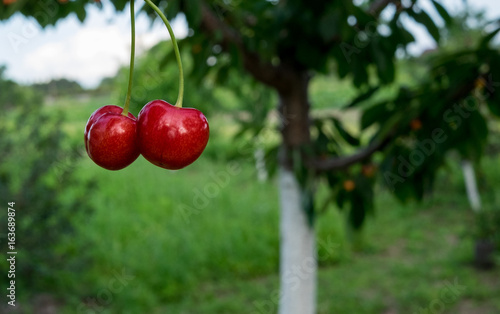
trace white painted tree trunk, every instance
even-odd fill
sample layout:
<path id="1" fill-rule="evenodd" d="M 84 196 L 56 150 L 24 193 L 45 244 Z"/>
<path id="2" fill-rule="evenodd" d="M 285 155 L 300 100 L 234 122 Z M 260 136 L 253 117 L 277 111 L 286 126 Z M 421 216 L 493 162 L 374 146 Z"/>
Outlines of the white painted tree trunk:
<path id="1" fill-rule="evenodd" d="M 263 148 L 259 148 L 255 150 L 254 154 L 255 162 L 255 166 L 257 173 L 257 177 L 259 182 L 265 182 L 268 178 L 268 173 L 266 167 L 265 156 L 265 152 Z"/>
<path id="2" fill-rule="evenodd" d="M 305 212 L 302 208 L 301 195 L 301 190 L 293 172 L 292 172 L 281 167 L 279 177 L 280 201 L 281 212 L 280 223 L 280 233 L 281 237 L 280 250 L 280 289 L 279 314 L 314 314 L 316 310 L 317 262 L 316 253 L 316 246 L 314 229 L 310 226 Z"/>
<path id="3" fill-rule="evenodd" d="M 463 171 L 466 188 L 468 198 L 471 208 L 476 212 L 481 209 L 481 202 L 480 197 L 477 186 L 474 170 L 472 163 L 468 160 L 462 160 L 462 171 Z"/>

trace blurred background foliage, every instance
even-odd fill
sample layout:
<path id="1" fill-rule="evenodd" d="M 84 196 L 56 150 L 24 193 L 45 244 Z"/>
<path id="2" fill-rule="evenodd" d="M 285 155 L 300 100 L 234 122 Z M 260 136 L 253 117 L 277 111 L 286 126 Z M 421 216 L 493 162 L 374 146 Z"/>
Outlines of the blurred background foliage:
<path id="1" fill-rule="evenodd" d="M 85 254 L 80 251 L 88 248 L 83 241 L 75 246 L 75 234 L 74 217 L 84 217 L 92 212 L 92 208 L 86 199 L 95 190 L 93 181 L 80 179 L 74 174 L 76 163 L 83 156 L 80 143 L 76 144 L 61 127 L 65 119 L 62 111 L 56 108 L 49 114 L 43 110 L 44 94 L 36 87 L 21 86 L 3 77 L 4 67 L 0 67 L 1 113 L 0 119 L 0 151 L 0 199 L 10 202 L 15 202 L 16 216 L 16 249 L 18 253 L 16 267 L 19 278 L 19 290 L 28 289 L 41 290 L 56 288 L 62 292 L 68 276 L 75 272 L 81 271 L 88 262 Z M 6 221 L 7 210 L 0 213 L 2 221 Z M 3 262 L 0 269 L 7 274 L 8 267 Z M 6 234 L 2 233 L 2 243 L 6 238 Z"/>
<path id="2" fill-rule="evenodd" d="M 3 77 L 5 67 L 0 68 L 0 192 L 2 201 L 16 201 L 17 215 L 19 297 L 27 313 L 40 310 L 39 296 L 47 292 L 61 313 L 262 313 L 278 286 L 279 246 L 277 190 L 272 179 L 257 180 L 262 172 L 271 178 L 279 141 L 280 116 L 274 109 L 278 100 L 273 91 L 243 74 L 236 53 L 224 51 L 216 39 L 208 43 L 197 32 L 180 42 L 187 79 L 185 105 L 198 108 L 208 116 L 212 132 L 208 148 L 199 161 L 181 172 L 160 171 L 142 158 L 121 172 L 108 172 L 93 165 L 82 150 L 82 132 L 88 116 L 101 105 L 123 103 L 129 69 L 123 67 L 114 77 L 106 78 L 95 90 L 85 90 L 76 83 L 65 79 L 24 87 Z M 230 16 L 245 34 L 246 45 L 273 62 L 275 55 L 291 55 L 314 72 L 310 87 L 315 155 L 342 156 L 392 131 L 394 139 L 385 150 L 362 163 L 341 171 L 322 173 L 315 205 L 320 263 L 318 313 L 412 313 L 426 307 L 439 297 L 445 280 L 456 279 L 468 289 L 446 308 L 451 313 L 497 313 L 500 309 L 497 268 L 486 274 L 471 269 L 476 239 L 492 240 L 499 248 L 500 204 L 496 192 L 500 183 L 499 100 L 500 65 L 497 45 L 491 42 L 497 26 L 472 11 L 444 19 L 446 27 L 439 28 L 421 11 L 412 11 L 412 17 L 423 22 L 434 37 L 440 37 L 440 48 L 412 58 L 401 47 L 414 39 L 395 18 L 381 22 L 390 29 L 390 36 L 377 33 L 349 63 L 338 44 L 328 49 L 328 40 L 340 33 L 345 42 L 354 43 L 356 36 L 365 36 L 348 23 L 358 23 L 361 30 L 373 19 L 350 2 L 336 2 L 326 9 L 321 20 L 313 22 L 315 14 L 300 14 L 298 0 L 284 10 L 270 2 L 238 1 L 239 11 L 224 2 L 215 2 L 223 16 Z M 178 78 L 170 43 L 161 43 L 137 58 L 131 111 L 136 115 L 146 102 L 158 98 L 173 102 L 177 94 Z M 405 181 L 388 190 L 384 172 L 398 173 L 397 156 L 408 156 L 418 143 L 430 138 L 435 127 L 443 129 L 448 137 Z M 484 209 L 478 216 L 469 209 L 459 162 L 466 157 L 475 163 Z M 442 115 L 469 96 L 474 109 L 461 127 L 455 128 Z M 170 18 L 183 10 L 191 22 L 200 18 L 194 1 L 159 2 Z M 59 19 L 74 11 L 83 20 L 87 1 L 77 0 L 62 7 Z M 109 288 L 117 273 L 129 274 L 130 279 L 117 290 Z M 246 12 L 258 12 L 262 17 L 259 23 L 245 22 Z M 279 41 L 282 24 L 298 35 Z M 335 16 L 356 16 L 356 21 L 344 19 L 334 28 Z M 229 175 L 228 166 L 233 161 L 240 169 L 238 175 Z M 16 11 L 0 6 L 2 19 Z M 113 0 L 115 7 L 122 11 L 127 1 Z M 26 16 L 32 14 L 30 6 L 22 7 Z M 362 228 L 363 232 L 352 232 L 351 227 Z"/>

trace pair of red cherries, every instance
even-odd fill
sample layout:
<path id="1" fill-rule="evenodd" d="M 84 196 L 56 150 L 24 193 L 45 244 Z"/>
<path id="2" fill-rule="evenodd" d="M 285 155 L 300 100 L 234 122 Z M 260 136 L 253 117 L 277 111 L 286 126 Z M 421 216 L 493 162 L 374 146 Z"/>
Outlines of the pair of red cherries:
<path id="1" fill-rule="evenodd" d="M 122 114 L 123 108 L 113 105 L 104 106 L 98 109 L 90 116 L 85 129 L 85 148 L 90 158 L 98 165 L 109 170 L 119 170 L 125 168 L 136 160 L 140 154 L 153 164 L 166 169 L 175 170 L 183 168 L 194 162 L 202 153 L 208 143 L 209 135 L 209 127 L 206 117 L 198 109 L 176 107 L 162 100 L 154 100 L 144 106 L 137 118 L 129 112 L 127 116 Z"/>

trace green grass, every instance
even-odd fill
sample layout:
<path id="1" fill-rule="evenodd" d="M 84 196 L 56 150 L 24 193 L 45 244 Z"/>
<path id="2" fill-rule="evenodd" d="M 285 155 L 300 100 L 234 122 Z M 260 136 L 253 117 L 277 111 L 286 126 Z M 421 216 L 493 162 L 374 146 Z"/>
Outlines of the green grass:
<path id="1" fill-rule="evenodd" d="M 103 313 L 269 313 L 275 312 L 272 296 L 278 289 L 278 264 L 279 244 L 277 191 L 274 182 L 257 183 L 250 163 L 240 162 L 241 172 L 236 175 L 227 175 L 227 165 L 202 158 L 189 168 L 176 172 L 160 170 L 142 159 L 121 172 L 111 172 L 95 167 L 88 159 L 82 163 L 80 171 L 86 175 L 96 175 L 99 179 L 99 193 L 88 197 L 98 210 L 95 214 L 81 222 L 80 236 L 90 238 L 94 244 L 89 253 L 96 259 L 84 274 L 75 275 L 73 280 L 90 299 L 105 291 L 117 270 L 135 276 L 120 292 L 113 294 Z M 320 262 L 318 313 L 414 313 L 433 304 L 438 307 L 447 282 L 456 281 L 466 289 L 448 303 L 444 303 L 444 313 L 497 313 L 500 309 L 500 288 L 492 278 L 499 277 L 499 270 L 483 274 L 471 267 L 473 243 L 470 233 L 474 223 L 472 214 L 468 207 L 459 175 L 442 175 L 439 180 L 437 192 L 432 199 L 421 204 L 402 205 L 382 191 L 378 200 L 376 216 L 370 218 L 362 236 L 364 244 L 362 251 L 351 251 L 345 237 L 343 214 L 332 208 L 317 220 L 318 238 L 322 241 L 329 239 L 338 245 L 328 259 Z M 214 196 L 186 221 L 179 211 L 181 203 L 194 209 L 193 197 L 204 193 L 209 185 Z M 66 309 L 69 314 L 78 304 L 75 299 Z M 217 173 L 221 179 L 214 179 L 210 173 Z"/>

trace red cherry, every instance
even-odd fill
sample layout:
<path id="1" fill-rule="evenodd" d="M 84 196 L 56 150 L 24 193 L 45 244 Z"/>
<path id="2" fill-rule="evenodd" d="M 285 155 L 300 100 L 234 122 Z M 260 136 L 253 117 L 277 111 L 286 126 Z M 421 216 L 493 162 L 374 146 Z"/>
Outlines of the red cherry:
<path id="1" fill-rule="evenodd" d="M 209 138 L 209 126 L 206 117 L 198 110 L 191 108 L 180 108 L 172 105 L 162 100 L 154 100 L 145 105 L 139 114 L 137 124 L 139 148 L 141 153 L 147 160 L 156 165 L 166 169 L 175 170 L 183 168 L 194 162 L 201 154 L 205 148 Z"/>
<path id="2" fill-rule="evenodd" d="M 86 125 L 84 134 L 85 146 L 87 152 L 88 154 L 88 146 L 87 139 L 88 133 L 94 122 L 104 114 L 107 113 L 112 113 L 121 114 L 123 110 L 124 109 L 120 107 L 115 105 L 106 105 L 94 111 L 89 118 Z M 134 116 L 129 112 L 127 116 L 136 120 L 135 116 Z"/>
<path id="3" fill-rule="evenodd" d="M 129 165 L 139 157 L 139 151 L 137 137 L 137 119 L 133 116 L 124 116 L 120 113 L 107 112 L 94 119 L 86 136 L 86 142 L 87 152 L 90 158 L 98 165 L 109 170 L 117 170 L 122 169 Z"/>

